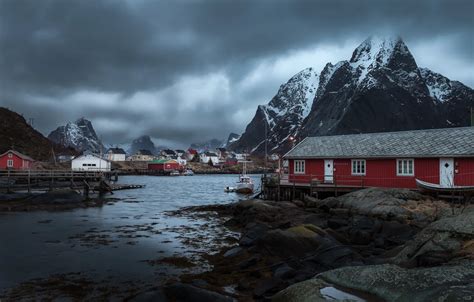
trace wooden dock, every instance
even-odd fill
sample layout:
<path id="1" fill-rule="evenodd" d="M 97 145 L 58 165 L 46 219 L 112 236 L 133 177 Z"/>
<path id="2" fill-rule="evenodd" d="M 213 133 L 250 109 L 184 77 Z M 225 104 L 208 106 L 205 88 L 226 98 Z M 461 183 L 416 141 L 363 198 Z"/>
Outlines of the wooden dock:
<path id="1" fill-rule="evenodd" d="M 363 183 L 355 183 L 352 185 L 339 185 L 335 179 L 333 183 L 323 183 L 316 181 L 312 181 L 308 183 L 302 182 L 290 182 L 287 178 L 272 174 L 273 175 L 262 176 L 262 192 L 261 197 L 264 199 L 270 199 L 279 201 L 282 200 L 288 201 L 296 199 L 304 200 L 305 196 L 310 196 L 318 198 L 332 196 L 336 196 L 344 194 L 365 188 L 366 188 Z"/>
<path id="2" fill-rule="evenodd" d="M 17 191 L 48 190 L 60 188 L 68 188 L 82 191 L 86 196 L 91 192 L 105 193 L 120 190 L 143 188 L 143 185 L 111 184 L 111 181 L 118 181 L 118 173 L 114 171 L 86 171 L 64 170 L 0 170 L 0 191 L 13 192 Z"/>

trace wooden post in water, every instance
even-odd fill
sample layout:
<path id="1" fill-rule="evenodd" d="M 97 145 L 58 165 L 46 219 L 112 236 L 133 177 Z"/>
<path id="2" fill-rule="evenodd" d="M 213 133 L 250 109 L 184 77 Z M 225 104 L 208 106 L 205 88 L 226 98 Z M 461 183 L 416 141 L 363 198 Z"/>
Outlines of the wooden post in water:
<path id="1" fill-rule="evenodd" d="M 28 170 L 28 193 L 31 193 L 31 174 L 30 172 L 32 171 Z"/>
<path id="2" fill-rule="evenodd" d="M 10 171 L 8 168 L 7 173 L 7 193 L 10 193 Z"/>

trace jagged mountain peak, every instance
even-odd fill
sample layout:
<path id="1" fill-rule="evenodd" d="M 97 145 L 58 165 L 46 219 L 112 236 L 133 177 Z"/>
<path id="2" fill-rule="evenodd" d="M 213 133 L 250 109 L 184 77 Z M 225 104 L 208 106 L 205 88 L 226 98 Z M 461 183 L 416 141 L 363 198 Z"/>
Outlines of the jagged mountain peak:
<path id="1" fill-rule="evenodd" d="M 90 121 L 83 117 L 82 117 L 73 122 L 69 122 L 64 126 L 59 127 L 48 135 L 48 138 L 52 141 L 63 146 L 68 147 L 72 147 L 80 151 L 89 151 L 99 153 L 104 150 L 103 144 L 98 137 Z"/>
<path id="2" fill-rule="evenodd" d="M 142 135 L 132 141 L 130 148 L 128 151 L 130 154 L 134 154 L 139 150 L 147 150 L 154 154 L 156 154 L 158 150 L 157 149 L 154 143 L 149 135 Z"/>
<path id="3" fill-rule="evenodd" d="M 392 55 L 395 51 L 408 52 L 408 49 L 402 39 L 398 36 L 381 36 L 373 35 L 368 38 L 361 43 L 354 51 L 350 60 L 351 63 L 361 62 L 365 62 L 382 64 L 386 64 L 390 59 Z"/>
<path id="4" fill-rule="evenodd" d="M 458 126 L 466 126 L 469 122 L 469 108 L 474 106 L 473 90 L 459 82 L 451 80 L 426 68 L 419 68 L 414 58 L 404 41 L 398 36 L 371 36 L 360 44 L 354 51 L 350 59 L 341 61 L 336 64 L 327 63 L 319 75 L 310 67 L 293 76 L 287 83 L 280 86 L 278 92 L 268 104 L 258 106 L 256 114 L 239 140 L 231 146 L 236 149 L 245 150 L 256 153 L 262 153 L 265 139 L 265 128 L 268 129 L 268 144 L 270 152 L 281 152 L 289 149 L 288 136 L 295 136 L 301 139 L 307 136 L 404 130 Z M 302 85 L 305 75 L 308 75 L 306 85 Z M 313 97 L 301 97 L 305 95 Z"/>

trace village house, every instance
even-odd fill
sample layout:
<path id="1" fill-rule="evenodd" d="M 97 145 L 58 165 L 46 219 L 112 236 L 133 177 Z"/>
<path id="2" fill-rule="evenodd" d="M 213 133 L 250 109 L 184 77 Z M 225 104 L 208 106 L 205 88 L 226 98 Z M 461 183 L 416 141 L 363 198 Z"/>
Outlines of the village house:
<path id="1" fill-rule="evenodd" d="M 180 165 L 178 161 L 174 160 L 164 159 L 158 159 L 160 160 L 155 160 L 148 163 L 148 170 L 152 170 L 160 172 L 169 172 L 178 170 L 182 170 L 182 166 Z"/>
<path id="2" fill-rule="evenodd" d="M 281 178 L 290 183 L 309 183 L 315 181 L 325 184 L 337 184 L 337 186 L 410 188 L 417 188 L 416 179 L 443 187 L 462 186 L 474 186 L 474 127 L 463 128 L 452 128 L 396 132 L 310 137 L 306 138 L 284 156 L 289 162 L 288 174 Z"/>
<path id="3" fill-rule="evenodd" d="M 106 153 L 106 159 L 110 161 L 125 161 L 126 159 L 126 152 L 121 148 L 115 147 L 117 148 L 110 148 Z"/>
<path id="4" fill-rule="evenodd" d="M 92 154 L 85 154 L 74 158 L 71 162 L 71 169 L 77 171 L 105 171 L 103 172 L 111 171 L 111 162 L 96 155 Z"/>
<path id="5" fill-rule="evenodd" d="M 198 156 L 198 151 L 194 149 L 190 148 L 186 151 L 185 156 L 187 161 L 191 161 L 194 160 L 195 156 Z"/>
<path id="6" fill-rule="evenodd" d="M 219 159 L 218 155 L 213 152 L 212 152 L 207 151 L 200 154 L 200 162 L 203 163 L 208 163 L 212 162 L 213 165 L 218 165 L 219 163 Z"/>
<path id="7" fill-rule="evenodd" d="M 180 165 L 184 167 L 185 166 L 187 165 L 187 160 L 185 156 L 184 155 L 182 156 L 178 156 L 176 160 Z"/>
<path id="8" fill-rule="evenodd" d="M 140 150 L 139 150 L 129 158 L 132 161 L 151 161 L 155 159 L 155 157 L 151 151 L 150 150 L 142 149 Z"/>
<path id="9" fill-rule="evenodd" d="M 236 158 L 230 157 L 226 159 L 224 163 L 225 166 L 231 166 L 236 165 L 238 164 L 238 160 Z"/>
<path id="10" fill-rule="evenodd" d="M 160 155 L 161 156 L 165 158 L 166 158 L 170 159 L 171 157 L 176 156 L 176 154 L 174 150 L 168 149 L 163 149 L 165 150 L 161 150 Z"/>
<path id="11" fill-rule="evenodd" d="M 178 150 L 174 150 L 176 155 L 179 157 L 183 156 L 185 153 L 185 151 L 184 150 L 176 149 Z"/>
<path id="12" fill-rule="evenodd" d="M 244 153 L 239 153 L 233 152 L 232 155 L 232 157 L 236 158 L 238 161 L 240 163 L 246 160 L 246 159 L 248 155 Z"/>
<path id="13" fill-rule="evenodd" d="M 24 170 L 29 169 L 31 168 L 34 161 L 34 159 L 17 151 L 13 150 L 9 150 L 4 153 L 0 155 L 0 169 L 9 169 Z"/>
<path id="14" fill-rule="evenodd" d="M 223 160 L 221 159 L 226 159 L 227 157 L 227 152 L 226 148 L 216 148 L 216 152 L 215 152 L 219 158 L 219 159 Z"/>

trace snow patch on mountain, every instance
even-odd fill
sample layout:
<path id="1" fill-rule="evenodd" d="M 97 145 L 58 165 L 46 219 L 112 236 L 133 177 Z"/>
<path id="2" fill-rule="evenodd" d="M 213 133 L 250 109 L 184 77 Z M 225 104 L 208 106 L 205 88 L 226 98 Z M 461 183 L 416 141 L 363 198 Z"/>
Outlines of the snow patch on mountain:
<path id="1" fill-rule="evenodd" d="M 54 142 L 62 145 L 66 147 L 72 147 L 80 151 L 89 151 L 99 153 L 104 151 L 104 147 L 102 143 L 98 137 L 90 121 L 84 118 L 80 118 L 74 122 L 69 122 L 64 126 L 59 127 L 48 135 L 49 139 Z"/>
<path id="2" fill-rule="evenodd" d="M 426 68 L 420 68 L 420 72 L 422 77 L 425 81 L 425 82 L 430 94 L 430 96 L 437 100 L 437 101 L 444 102 L 451 93 L 452 88 L 451 81 L 447 78 Z"/>

